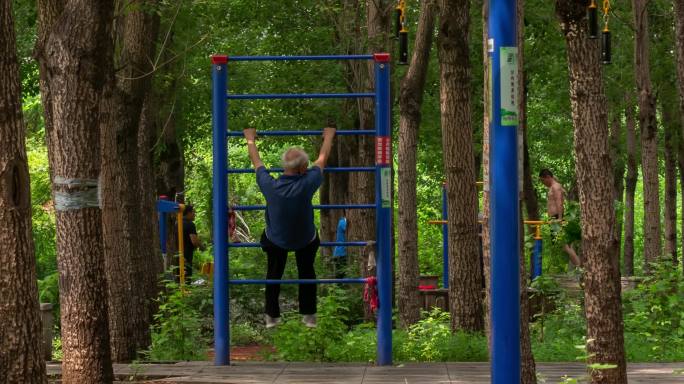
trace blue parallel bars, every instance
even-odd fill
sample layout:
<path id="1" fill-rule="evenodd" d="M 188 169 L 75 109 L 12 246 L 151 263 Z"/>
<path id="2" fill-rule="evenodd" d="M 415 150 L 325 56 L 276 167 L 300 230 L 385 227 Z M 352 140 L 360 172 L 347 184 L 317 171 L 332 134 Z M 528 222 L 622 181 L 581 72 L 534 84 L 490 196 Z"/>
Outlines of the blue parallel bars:
<path id="1" fill-rule="evenodd" d="M 392 361 L 392 318 L 391 219 L 392 205 L 391 154 L 389 54 L 382 53 L 371 55 L 313 56 L 283 56 L 231 57 L 229 61 L 281 61 L 304 60 L 375 60 L 375 93 L 337 94 L 298 94 L 227 95 L 227 70 L 228 56 L 212 56 L 212 72 L 213 90 L 212 94 L 213 134 L 213 236 L 215 240 L 214 251 L 214 299 L 215 365 L 228 365 L 230 361 L 229 304 L 229 284 L 271 284 L 266 280 L 245 280 L 241 283 L 229 280 L 228 247 L 259 247 L 258 243 L 229 244 L 226 239 L 227 227 L 228 173 L 240 173 L 244 170 L 227 171 L 227 137 L 243 136 L 241 131 L 229 132 L 227 118 L 228 99 L 334 98 L 367 97 L 375 98 L 376 114 L 376 130 L 337 131 L 337 135 L 376 135 L 376 163 L 374 168 L 376 177 L 376 231 L 377 277 L 380 304 L 377 325 L 378 340 L 377 365 L 390 365 Z M 320 135 L 323 131 L 265 131 L 257 134 L 263 136 Z M 368 242 L 353 242 L 343 243 L 332 242 L 320 244 L 333 246 L 343 244 L 358 246 L 368 245 Z M 365 279 L 351 279 L 350 283 L 366 283 Z"/>
<path id="2" fill-rule="evenodd" d="M 212 191 L 213 199 L 213 237 L 215 241 L 214 248 L 214 321 L 215 365 L 228 365 L 230 361 L 230 338 L 229 287 L 228 283 L 229 277 L 228 249 L 226 235 L 228 233 L 227 206 L 228 183 L 226 170 L 227 166 L 227 112 L 228 104 L 225 97 L 228 83 L 227 68 L 227 57 L 215 56 L 212 59 L 212 118 L 213 140 L 213 187 Z"/>
<path id="3" fill-rule="evenodd" d="M 491 328 L 492 338 L 491 361 L 491 383 L 496 384 L 520 383 L 521 372 L 520 327 L 520 271 L 519 267 L 520 247 L 519 235 L 520 231 L 518 171 L 518 139 L 517 104 L 518 93 L 516 10 L 516 0 L 489 0 L 489 49 L 491 114 L 490 119 L 490 160 L 491 264 Z"/>

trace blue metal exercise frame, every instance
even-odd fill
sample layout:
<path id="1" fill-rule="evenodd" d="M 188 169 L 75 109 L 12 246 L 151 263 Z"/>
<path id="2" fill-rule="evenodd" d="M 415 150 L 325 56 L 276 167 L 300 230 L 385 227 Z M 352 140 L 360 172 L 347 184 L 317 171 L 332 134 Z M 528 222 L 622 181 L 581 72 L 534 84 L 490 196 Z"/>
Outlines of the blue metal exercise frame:
<path id="1" fill-rule="evenodd" d="M 488 184 L 490 191 L 491 297 L 491 383 L 496 384 L 520 383 L 521 372 L 520 329 L 520 257 L 519 170 L 517 103 L 518 95 L 516 5 L 518 0 L 489 0 L 488 44 L 490 72 L 490 138 L 484 138 L 490 142 L 490 170 Z M 502 107 L 507 107 L 506 117 L 502 113 Z M 503 89 L 510 93 L 504 94 Z"/>
<path id="2" fill-rule="evenodd" d="M 391 165 L 390 90 L 390 54 L 378 53 L 371 55 L 278 56 L 232 56 L 216 55 L 211 58 L 213 87 L 212 96 L 213 157 L 213 227 L 214 249 L 214 321 L 215 365 L 230 365 L 230 329 L 229 284 L 259 284 L 366 283 L 367 279 L 278 280 L 229 280 L 229 247 L 259 247 L 259 243 L 228 243 L 228 173 L 248 173 L 246 169 L 227 169 L 228 148 L 226 140 L 230 137 L 242 137 L 242 131 L 228 131 L 228 100 L 272 99 L 375 98 L 375 130 L 339 130 L 336 135 L 376 135 L 376 162 L 374 167 L 360 167 L 334 168 L 338 172 L 375 172 L 376 199 L 374 204 L 358 204 L 318 206 L 319 209 L 372 208 L 376 210 L 376 233 L 377 279 L 379 299 L 377 326 L 377 365 L 392 365 L 392 306 L 391 233 L 392 196 Z M 373 60 L 375 64 L 375 89 L 374 93 L 324 94 L 320 93 L 306 94 L 274 94 L 234 95 L 228 94 L 228 63 L 240 61 L 316 61 L 320 60 Z M 266 131 L 257 133 L 260 136 L 320 135 L 322 131 Z M 241 206 L 240 210 L 262 210 L 262 206 Z M 349 246 L 367 246 L 369 242 L 345 242 Z M 340 243 L 322 242 L 323 246 L 340 245 Z"/>

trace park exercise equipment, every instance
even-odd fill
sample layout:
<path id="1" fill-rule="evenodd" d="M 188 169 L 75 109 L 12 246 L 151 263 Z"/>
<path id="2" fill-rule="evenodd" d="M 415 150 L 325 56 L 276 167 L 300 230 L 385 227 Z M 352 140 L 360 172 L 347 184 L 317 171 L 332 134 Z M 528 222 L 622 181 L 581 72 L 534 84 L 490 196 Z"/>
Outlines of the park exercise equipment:
<path id="1" fill-rule="evenodd" d="M 611 33 L 609 29 L 609 20 L 610 4 L 610 0 L 603 0 L 603 17 L 604 27 L 602 33 L 602 64 L 610 64 L 612 59 L 611 48 Z"/>
<path id="2" fill-rule="evenodd" d="M 405 0 L 399 0 L 397 5 L 395 9 L 395 36 L 399 41 L 399 59 L 398 64 L 404 65 L 408 65 L 408 30 L 406 27 L 406 7 Z"/>
<path id="3" fill-rule="evenodd" d="M 371 204 L 340 204 L 316 205 L 315 209 L 376 209 L 376 241 L 321 242 L 321 246 L 375 246 L 377 258 L 377 286 L 379 293 L 379 302 L 377 326 L 377 364 L 382 365 L 392 365 L 392 321 L 391 220 L 392 205 L 390 103 L 390 55 L 384 52 L 371 55 L 274 56 L 235 56 L 215 55 L 211 58 L 213 87 L 212 100 L 213 156 L 213 221 L 214 255 L 214 323 L 215 365 L 230 365 L 230 331 L 229 284 L 297 284 L 352 283 L 367 284 L 367 288 L 376 281 L 376 277 L 364 278 L 306 280 L 229 280 L 229 248 L 260 247 L 259 243 L 229 243 L 227 238 L 228 188 L 228 174 L 255 172 L 253 169 L 228 169 L 227 164 L 228 153 L 227 138 L 242 136 L 242 130 L 228 131 L 228 114 L 229 100 L 280 99 L 312 99 L 373 98 L 375 102 L 375 130 L 338 130 L 336 135 L 375 135 L 376 151 L 375 167 L 326 168 L 325 171 L 344 172 L 375 172 L 375 202 Z M 317 61 L 322 60 L 374 60 L 375 91 L 368 93 L 256 94 L 228 94 L 228 63 L 260 61 Z M 321 135 L 322 131 L 259 131 L 258 136 L 286 136 Z M 264 205 L 234 206 L 235 211 L 264 210 Z M 281 172 L 283 169 L 273 168 L 270 172 Z"/>
<path id="4" fill-rule="evenodd" d="M 603 24 L 604 26 L 601 34 L 602 60 L 602 64 L 610 64 L 612 59 L 611 48 L 611 33 L 609 29 L 610 0 L 603 0 L 602 6 L 603 20 Z M 599 27 L 598 12 L 599 12 L 596 0 L 591 0 L 591 2 L 587 8 L 588 26 L 589 39 L 597 39 Z"/>
<path id="5" fill-rule="evenodd" d="M 535 227 L 533 251 L 531 257 L 531 264 L 530 279 L 533 280 L 542 275 L 542 261 L 543 239 L 541 235 L 541 225 L 551 224 L 552 222 L 531 220 L 526 220 L 522 222 L 527 225 L 534 225 Z M 449 273 L 448 258 L 448 226 L 447 211 L 446 190 L 443 186 L 442 195 L 442 220 L 428 220 L 428 224 L 435 225 L 442 225 L 442 248 L 443 270 L 443 287 L 448 289 L 448 277 Z"/>
<path id="6" fill-rule="evenodd" d="M 182 288 L 185 284 L 185 271 L 184 248 L 183 225 L 183 214 L 185 207 L 185 205 L 168 200 L 166 196 L 161 196 L 157 202 L 157 208 L 159 224 L 160 244 L 161 251 L 164 263 L 164 271 L 169 267 L 167 252 L 167 232 L 166 227 L 167 225 L 166 214 L 177 214 L 178 247 L 179 257 L 179 266 L 180 284 Z"/>
<path id="7" fill-rule="evenodd" d="M 489 0 L 488 47 L 490 81 L 488 92 L 490 103 L 490 137 L 485 139 L 490 142 L 489 176 L 484 187 L 490 194 L 491 296 L 491 384 L 519 383 L 521 375 L 520 327 L 520 269 L 519 265 L 520 241 L 520 218 L 518 198 L 520 192 L 519 177 L 519 155 L 518 98 L 519 92 L 516 14 L 517 0 Z"/>

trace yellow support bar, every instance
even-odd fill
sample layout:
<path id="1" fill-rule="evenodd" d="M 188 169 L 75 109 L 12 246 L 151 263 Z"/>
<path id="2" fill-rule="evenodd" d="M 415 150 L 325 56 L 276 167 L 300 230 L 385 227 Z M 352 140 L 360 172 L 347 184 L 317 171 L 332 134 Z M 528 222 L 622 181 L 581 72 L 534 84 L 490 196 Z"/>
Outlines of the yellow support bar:
<path id="1" fill-rule="evenodd" d="M 184 248 L 183 225 L 183 213 L 185 208 L 185 204 L 179 204 L 179 209 L 177 215 L 178 240 L 179 260 L 179 265 L 180 285 L 182 289 L 185 284 L 185 271 Z"/>

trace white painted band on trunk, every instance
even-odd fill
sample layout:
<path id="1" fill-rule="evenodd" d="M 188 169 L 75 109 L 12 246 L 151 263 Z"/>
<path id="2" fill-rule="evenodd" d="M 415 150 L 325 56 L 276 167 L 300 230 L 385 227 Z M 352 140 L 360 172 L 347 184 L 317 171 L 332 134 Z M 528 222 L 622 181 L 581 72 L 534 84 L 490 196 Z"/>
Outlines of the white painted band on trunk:
<path id="1" fill-rule="evenodd" d="M 68 178 L 56 176 L 53 181 L 54 186 L 65 186 L 67 191 L 54 191 L 54 203 L 56 211 L 65 211 L 86 208 L 100 208 L 99 181 L 94 179 L 84 179 Z"/>

